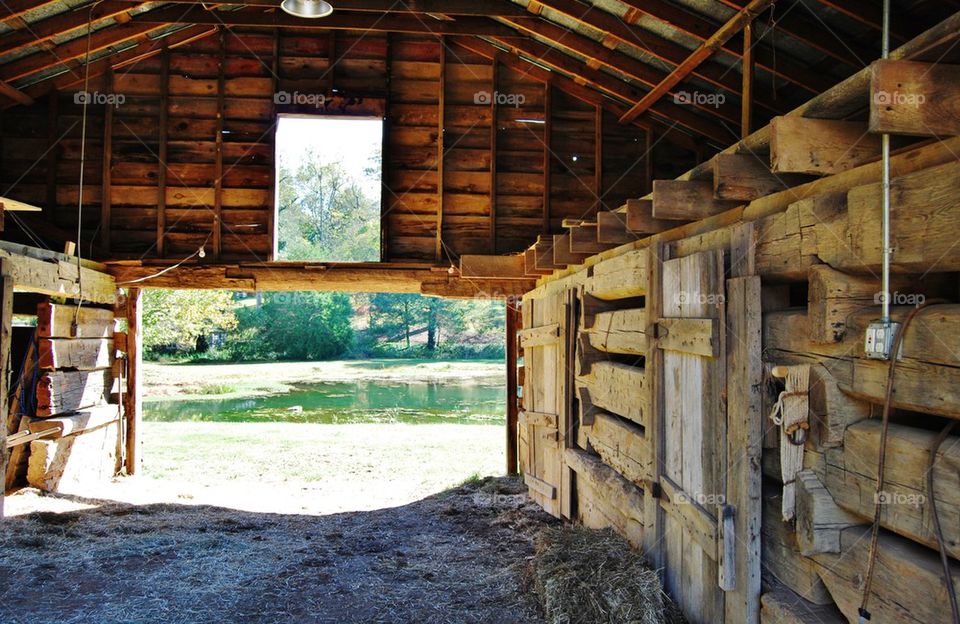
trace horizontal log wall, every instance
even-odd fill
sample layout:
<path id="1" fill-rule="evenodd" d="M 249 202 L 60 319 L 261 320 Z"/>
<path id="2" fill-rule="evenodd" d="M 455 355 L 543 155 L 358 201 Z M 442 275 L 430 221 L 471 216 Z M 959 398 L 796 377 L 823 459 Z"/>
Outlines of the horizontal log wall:
<path id="1" fill-rule="evenodd" d="M 275 247 L 275 121 L 278 113 L 384 118 L 383 259 L 447 262 L 462 254 L 515 252 L 549 232 L 560 232 L 563 218 L 592 218 L 600 205 L 616 206 L 643 190 L 645 132 L 637 126 L 619 127 L 597 109 L 505 65 L 437 37 L 343 31 L 244 31 L 240 29 L 213 34 L 174 47 L 93 80 L 88 90 L 98 96 L 113 94 L 114 108 L 98 102 L 87 106 L 83 223 L 84 255 L 105 259 L 185 257 L 206 242 L 206 261 L 272 261 Z M 83 106 L 73 90 L 3 112 L 0 178 L 12 198 L 44 207 L 44 214 L 28 217 L 31 227 L 53 247 L 76 237 Z M 303 98 L 325 97 L 320 108 Z"/>
<path id="2" fill-rule="evenodd" d="M 762 436 L 762 505 L 754 527 L 766 596 L 756 599 L 749 622 L 856 622 L 869 554 L 869 530 L 875 510 L 881 428 L 879 421 L 890 363 L 866 358 L 863 345 L 866 326 L 879 316 L 879 166 L 851 163 L 813 183 L 801 176 L 787 190 L 771 184 L 749 203 L 582 260 L 546 278 L 524 300 L 524 305 L 573 294 L 579 302 L 579 324 L 558 339 L 573 346 L 577 373 L 557 422 L 574 432 L 575 447 L 556 457 L 561 475 L 573 471 L 577 505 L 569 515 L 590 526 L 611 526 L 665 569 L 668 588 L 674 582 L 687 609 L 691 585 L 709 590 L 710 576 L 688 579 L 688 560 L 657 562 L 658 542 L 650 539 L 661 513 L 682 520 L 683 533 L 721 557 L 724 539 L 721 517 L 707 507 L 695 514 L 676 484 L 657 472 L 658 463 L 707 452 L 711 443 L 665 445 L 658 457 L 656 384 L 659 374 L 655 350 L 675 349 L 708 357 L 717 353 L 708 319 L 665 319 L 656 310 L 657 267 L 667 268 L 673 260 L 721 251 L 725 255 L 727 326 L 732 328 L 744 318 L 742 292 L 735 297 L 731 285 L 743 279 L 756 279 L 756 349 L 748 350 L 728 332 L 725 399 L 708 414 L 731 435 L 736 422 Z M 881 508 L 877 576 L 869 606 L 874 621 L 949 622 L 950 615 L 932 516 L 935 501 L 955 586 L 960 590 L 960 524 L 958 432 L 951 433 L 937 451 L 932 492 L 925 482 L 930 449 L 943 425 L 960 417 L 958 337 L 960 333 L 960 249 L 955 245 L 960 186 L 955 156 L 957 139 L 903 149 L 893 160 L 894 319 L 903 322 L 919 301 L 937 304 L 918 312 L 905 332 L 895 377 Z M 779 428 L 767 418 L 784 384 L 770 373 L 779 365 L 809 365 L 809 436 L 804 446 L 803 470 L 796 478 L 794 519 L 784 522 Z M 747 364 L 764 366 L 763 379 L 748 390 L 758 404 L 748 411 L 733 385 Z M 722 179 L 701 179 L 712 202 L 727 190 L 732 161 L 708 170 Z M 544 362 L 528 361 L 524 376 L 536 387 Z M 705 603 L 686 613 L 692 621 L 720 621 L 702 617 L 715 606 Z M 736 460 L 747 447 L 730 437 L 727 456 Z M 675 385 L 686 418 L 689 388 Z M 692 283 L 709 283 L 707 273 L 683 276 Z M 738 493 L 727 480 L 726 499 Z M 737 572 L 736 583 L 751 581 Z M 735 523 L 745 510 L 737 505 Z M 728 470 L 744 468 L 735 460 Z M 684 200 L 693 209 L 704 204 Z"/>

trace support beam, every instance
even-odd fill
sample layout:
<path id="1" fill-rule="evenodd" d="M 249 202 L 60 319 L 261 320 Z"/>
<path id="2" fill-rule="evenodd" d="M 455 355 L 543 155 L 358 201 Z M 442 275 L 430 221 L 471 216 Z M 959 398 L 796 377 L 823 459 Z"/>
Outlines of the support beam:
<path id="1" fill-rule="evenodd" d="M 491 17 L 504 16 L 525 17 L 529 15 L 520 7 L 498 0 L 337 0 L 336 10 L 383 13 L 406 13 L 439 14 L 454 16 L 482 16 Z M 277 7 L 277 0 L 243 0 L 240 4 L 246 6 L 267 7 L 273 9 Z M 164 4 L 201 4 L 201 0 L 169 0 Z M 141 0 L 125 0 L 129 4 Z"/>
<path id="2" fill-rule="evenodd" d="M 655 180 L 653 191 L 653 206 L 652 213 L 654 218 L 661 219 L 695 220 L 718 214 L 725 211 L 737 207 L 738 201 L 719 200 L 714 198 L 713 183 L 709 180 Z"/>
<path id="3" fill-rule="evenodd" d="M 447 41 L 441 36 L 440 41 L 438 106 L 437 147 L 436 171 L 437 175 L 437 203 L 435 249 L 435 262 L 440 263 L 443 259 L 443 231 L 444 209 L 444 172 L 445 150 L 445 111 L 447 48 Z"/>
<path id="4" fill-rule="evenodd" d="M 761 159 L 761 155 L 749 154 L 727 154 L 721 153 L 712 158 L 714 195 L 717 199 L 750 201 L 811 181 L 812 177 L 796 174 L 777 174 L 772 172 L 768 163 Z"/>
<path id="5" fill-rule="evenodd" d="M 526 279 L 524 267 L 524 255 L 501 256 L 464 254 L 460 258 L 460 275 L 464 278 L 507 279 Z"/>
<path id="6" fill-rule="evenodd" d="M 935 63 L 921 63 L 908 61 L 880 60 L 871 65 L 871 90 L 869 132 L 916 136 L 937 137 L 960 135 L 960 65 L 950 65 Z"/>
<path id="7" fill-rule="evenodd" d="M 653 234 L 676 227 L 681 224 L 683 220 L 658 219 L 653 217 L 653 200 L 641 199 L 630 199 L 624 207 L 627 219 L 627 227 L 632 233 L 646 235 Z"/>
<path id="8" fill-rule="evenodd" d="M 8 260 L 0 260 L 0 474 L 6 475 L 9 452 L 7 448 L 7 421 L 10 402 L 8 397 L 11 360 L 12 337 L 13 299 L 13 279 L 8 272 Z M 0 490 L 0 521 L 4 516 L 4 492 Z"/>
<path id="9" fill-rule="evenodd" d="M 143 309 L 142 292 L 139 288 L 130 288 L 127 292 L 125 306 L 125 315 L 127 320 L 126 387 L 124 396 L 125 452 L 125 466 L 127 475 L 131 476 L 137 474 L 142 463 L 140 433 L 143 397 L 141 376 L 143 339 L 142 314 Z"/>
<path id="10" fill-rule="evenodd" d="M 506 426 L 506 474 L 515 475 L 519 473 L 518 452 L 518 426 L 519 416 L 518 393 L 518 338 L 517 334 L 520 323 L 520 313 L 517 302 L 508 300 L 505 308 L 506 324 L 506 369 L 507 403 Z"/>
<path id="11" fill-rule="evenodd" d="M 743 33 L 743 53 L 741 65 L 742 82 L 743 86 L 741 92 L 741 113 L 740 138 L 745 139 L 751 132 L 753 112 L 753 93 L 754 69 L 753 36 L 753 24 L 750 22 L 745 25 Z"/>
<path id="12" fill-rule="evenodd" d="M 9 33 L 0 38 L 0 55 L 7 55 L 27 47 L 38 46 L 71 31 L 87 27 L 88 23 L 99 26 L 99 22 L 125 13 L 146 3 L 120 0 L 106 0 L 91 7 L 84 7 L 74 10 L 68 10 L 50 17 L 31 23 L 28 28 Z"/>
<path id="13" fill-rule="evenodd" d="M 619 212 L 609 211 L 601 211 L 597 213 L 597 241 L 604 244 L 621 245 L 635 241 L 640 238 L 638 234 L 628 229 L 627 219 L 627 215 Z"/>
<path id="14" fill-rule="evenodd" d="M 693 69 L 700 65 L 717 51 L 734 35 L 755 19 L 758 15 L 769 7 L 773 0 L 753 0 L 748 6 L 743 8 L 711 37 L 703 42 L 701 46 L 675 68 L 673 72 L 638 102 L 624 115 L 620 119 L 620 123 L 626 123 L 631 121 L 642 114 L 671 89 L 692 73 Z"/>
<path id="15" fill-rule="evenodd" d="M 801 173 L 828 176 L 880 159 L 880 137 L 869 134 L 867 126 L 861 122 L 806 118 L 795 116 L 773 118 L 770 127 L 770 157 L 772 171 L 776 173 Z"/>

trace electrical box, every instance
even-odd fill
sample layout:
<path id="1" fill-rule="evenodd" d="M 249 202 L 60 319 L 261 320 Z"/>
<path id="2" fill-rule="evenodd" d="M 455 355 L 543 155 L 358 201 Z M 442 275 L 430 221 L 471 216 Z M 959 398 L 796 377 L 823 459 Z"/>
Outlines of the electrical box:
<path id="1" fill-rule="evenodd" d="M 866 357 L 872 359 L 889 360 L 892 354 L 894 341 L 897 333 L 900 329 L 900 323 L 889 321 L 878 320 L 870 323 L 866 331 L 864 347 Z"/>

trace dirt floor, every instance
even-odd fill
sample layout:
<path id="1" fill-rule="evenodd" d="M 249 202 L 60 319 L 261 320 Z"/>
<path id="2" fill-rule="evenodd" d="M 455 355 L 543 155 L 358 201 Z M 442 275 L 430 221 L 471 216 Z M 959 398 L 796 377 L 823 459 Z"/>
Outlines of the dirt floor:
<path id="1" fill-rule="evenodd" d="M 323 622 L 510 623 L 541 622 L 527 572 L 536 531 L 555 522 L 528 501 L 517 479 L 493 478 L 454 488 L 413 503 L 394 508 L 319 516 L 257 513 L 215 507 L 159 504 L 141 506 L 88 500 L 76 501 L 93 507 L 61 513 L 39 512 L 13 517 L 0 525 L 0 621 L 13 623 L 132 622 Z"/>

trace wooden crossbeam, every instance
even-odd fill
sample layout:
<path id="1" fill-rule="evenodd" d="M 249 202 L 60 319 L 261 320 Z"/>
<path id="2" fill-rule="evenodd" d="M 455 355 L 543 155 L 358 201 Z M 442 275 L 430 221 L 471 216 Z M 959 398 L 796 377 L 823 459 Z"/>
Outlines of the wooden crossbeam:
<path id="1" fill-rule="evenodd" d="M 778 174 L 771 171 L 768 162 L 753 154 L 718 154 L 712 159 L 714 192 L 717 199 L 750 201 L 810 181 L 810 176 L 786 173 Z"/>
<path id="2" fill-rule="evenodd" d="M 630 199 L 624 207 L 627 220 L 627 228 L 632 232 L 638 234 L 653 234 L 676 227 L 681 224 L 682 220 L 659 219 L 653 217 L 653 200 L 639 199 Z"/>
<path id="3" fill-rule="evenodd" d="M 867 125 L 861 122 L 806 118 L 794 116 L 773 118 L 770 127 L 770 155 L 772 171 L 779 173 L 802 173 L 820 175 L 831 175 L 880 159 L 880 137 L 868 133 Z"/>
<path id="4" fill-rule="evenodd" d="M 498 256 L 486 255 L 473 255 L 465 254 L 460 257 L 460 273 L 462 277 L 469 278 L 527 279 L 523 255 Z"/>
<path id="5" fill-rule="evenodd" d="M 871 66 L 871 91 L 869 128 L 871 132 L 918 136 L 930 136 L 935 137 L 960 135 L 960 66 L 937 63 L 922 63 L 898 60 L 879 60 Z"/>
<path id="6" fill-rule="evenodd" d="M 695 220 L 720 213 L 738 206 L 738 201 L 719 200 L 714 197 L 713 186 L 712 182 L 708 180 L 655 180 L 654 184 L 652 214 L 656 219 L 670 219 Z"/>
<path id="7" fill-rule="evenodd" d="M 673 72 L 640 100 L 624 115 L 620 119 L 620 123 L 626 123 L 632 120 L 647 110 L 655 103 L 692 72 L 694 68 L 702 63 L 716 52 L 735 34 L 743 29 L 745 25 L 753 21 L 758 15 L 769 7 L 773 0 L 754 0 L 747 6 L 742 9 L 682 62 L 675 68 Z"/>

